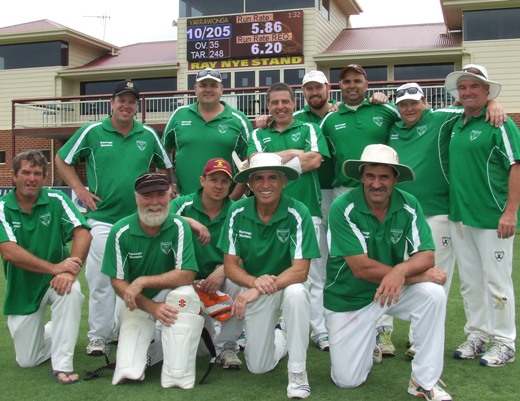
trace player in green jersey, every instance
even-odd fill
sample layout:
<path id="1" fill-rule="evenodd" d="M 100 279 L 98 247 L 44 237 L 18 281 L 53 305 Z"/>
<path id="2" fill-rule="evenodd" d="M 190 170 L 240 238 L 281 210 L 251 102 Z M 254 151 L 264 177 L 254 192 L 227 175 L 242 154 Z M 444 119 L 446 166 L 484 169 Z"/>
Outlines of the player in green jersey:
<path id="1" fill-rule="evenodd" d="M 69 198 L 60 191 L 43 188 L 43 182 L 46 175 L 48 162 L 40 151 L 28 151 L 17 154 L 13 160 L 13 174 L 14 190 L 0 198 L 0 253 L 3 259 L 7 283 L 4 310 L 11 335 L 13 339 L 17 363 L 22 367 L 33 367 L 51 358 L 52 374 L 62 384 L 78 383 L 79 376 L 73 372 L 73 358 L 79 330 L 82 306 L 84 298 L 77 278 L 88 252 L 91 239 L 88 223 Z M 45 324 L 47 306 L 51 305 L 51 321 Z M 72 240 L 70 251 L 67 243 Z"/>

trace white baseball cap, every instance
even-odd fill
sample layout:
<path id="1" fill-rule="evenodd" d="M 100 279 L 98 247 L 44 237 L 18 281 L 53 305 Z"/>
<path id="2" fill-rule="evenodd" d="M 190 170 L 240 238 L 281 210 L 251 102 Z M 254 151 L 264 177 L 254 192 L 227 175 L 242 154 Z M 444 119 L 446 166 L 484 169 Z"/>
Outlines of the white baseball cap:
<path id="1" fill-rule="evenodd" d="M 380 144 L 373 144 L 365 147 L 360 160 L 347 160 L 343 163 L 342 170 L 345 176 L 361 181 L 362 171 L 362 167 L 367 164 L 380 164 L 387 165 L 393 168 L 396 172 L 398 182 L 411 181 L 415 181 L 415 175 L 413 171 L 410 167 L 399 163 L 398 154 L 394 149 L 386 145 Z"/>
<path id="2" fill-rule="evenodd" d="M 485 84 L 489 85 L 489 93 L 487 99 L 492 100 L 499 96 L 501 89 L 501 85 L 497 82 L 489 80 L 488 72 L 485 67 L 474 64 L 468 64 L 460 71 L 451 72 L 446 78 L 445 83 L 445 90 L 455 98 L 459 98 L 458 91 L 458 83 L 462 78 L 471 79 L 475 79 L 485 83 Z"/>
<path id="3" fill-rule="evenodd" d="M 323 72 L 316 70 L 315 70 L 307 72 L 304 77 L 302 82 L 302 86 L 309 82 L 316 82 L 322 84 L 328 84 L 328 80 Z"/>
<path id="4" fill-rule="evenodd" d="M 416 83 L 406 83 L 408 84 L 401 85 L 395 92 L 396 99 L 394 104 L 397 104 L 402 101 L 407 99 L 418 100 L 422 99 L 425 96 L 420 86 Z"/>

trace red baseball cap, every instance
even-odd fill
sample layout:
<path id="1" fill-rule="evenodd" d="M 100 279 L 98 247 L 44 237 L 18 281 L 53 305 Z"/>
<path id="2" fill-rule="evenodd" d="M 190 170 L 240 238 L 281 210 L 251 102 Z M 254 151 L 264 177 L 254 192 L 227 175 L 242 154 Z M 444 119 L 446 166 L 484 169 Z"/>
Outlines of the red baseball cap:
<path id="1" fill-rule="evenodd" d="M 231 178 L 233 177 L 232 168 L 229 162 L 222 158 L 215 158 L 209 160 L 206 165 L 203 172 L 203 175 L 207 175 L 220 171 L 224 172 Z"/>

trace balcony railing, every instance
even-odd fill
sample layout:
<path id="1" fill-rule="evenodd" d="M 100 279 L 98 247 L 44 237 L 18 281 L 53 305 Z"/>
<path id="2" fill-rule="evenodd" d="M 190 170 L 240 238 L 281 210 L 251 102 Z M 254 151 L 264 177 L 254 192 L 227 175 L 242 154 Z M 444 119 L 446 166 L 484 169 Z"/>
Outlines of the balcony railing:
<path id="1" fill-rule="evenodd" d="M 13 127 L 14 133 L 30 130 L 38 131 L 43 129 L 51 133 L 53 129 L 76 128 L 88 122 L 104 118 L 110 114 L 110 95 L 102 96 L 65 97 L 49 99 L 13 100 L 12 105 Z M 193 92 L 149 93 L 142 94 L 140 101 L 136 118 L 152 126 L 164 127 L 172 113 L 178 107 L 188 105 L 197 100 Z M 266 88 L 256 88 L 249 90 L 245 90 L 240 93 L 236 90 L 225 92 L 222 99 L 231 106 L 243 112 L 252 120 L 259 115 L 267 113 L 266 104 Z M 442 85 L 422 86 L 427 100 L 432 107 L 436 108 L 451 105 L 453 101 L 450 95 L 446 93 Z M 369 88 L 369 94 L 376 92 L 385 92 L 393 102 L 395 89 L 401 84 Z M 303 107 L 305 103 L 301 89 L 297 88 L 296 93 L 297 109 Z M 340 89 L 331 89 L 331 98 L 340 101 L 341 97 Z"/>

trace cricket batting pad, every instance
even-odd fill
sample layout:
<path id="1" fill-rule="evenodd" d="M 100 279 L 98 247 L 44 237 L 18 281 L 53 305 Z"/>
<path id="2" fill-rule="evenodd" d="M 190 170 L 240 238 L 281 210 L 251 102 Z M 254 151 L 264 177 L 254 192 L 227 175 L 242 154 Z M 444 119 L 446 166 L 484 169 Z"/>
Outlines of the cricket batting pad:
<path id="1" fill-rule="evenodd" d="M 169 327 L 163 327 L 162 331 L 163 363 L 161 377 L 161 384 L 163 388 L 174 387 L 179 387 L 185 389 L 190 389 L 194 387 L 195 382 L 197 349 L 200 341 L 201 334 L 204 324 L 204 318 L 199 315 L 201 303 L 199 298 L 192 286 L 182 286 L 172 291 L 168 294 L 165 302 L 177 308 L 179 312 L 175 323 Z"/>
<path id="2" fill-rule="evenodd" d="M 116 359 L 116 364 L 112 382 L 113 386 L 119 383 L 124 379 L 139 380 L 144 380 L 144 372 L 146 368 L 148 350 L 155 333 L 155 322 L 148 318 L 149 314 L 139 309 L 130 312 L 127 308 L 121 308 L 120 318 L 121 322 Z"/>

